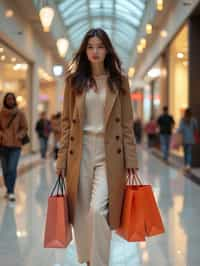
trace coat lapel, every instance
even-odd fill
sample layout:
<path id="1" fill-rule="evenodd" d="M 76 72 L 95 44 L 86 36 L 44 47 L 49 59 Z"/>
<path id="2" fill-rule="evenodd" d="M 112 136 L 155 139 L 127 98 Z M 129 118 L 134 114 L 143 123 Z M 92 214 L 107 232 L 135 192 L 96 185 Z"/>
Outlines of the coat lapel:
<path id="1" fill-rule="evenodd" d="M 105 128 L 106 128 L 110 115 L 116 99 L 118 95 L 118 90 L 116 89 L 113 91 L 112 92 L 110 88 L 107 88 L 106 101 L 105 105 L 105 109 L 104 112 L 105 110 L 104 116 L 105 120 L 104 124 L 105 122 Z"/>
<path id="2" fill-rule="evenodd" d="M 83 93 L 79 95 L 76 96 L 76 105 L 78 110 L 80 123 L 82 129 L 84 119 L 85 103 L 85 99 L 86 93 L 84 90 Z"/>

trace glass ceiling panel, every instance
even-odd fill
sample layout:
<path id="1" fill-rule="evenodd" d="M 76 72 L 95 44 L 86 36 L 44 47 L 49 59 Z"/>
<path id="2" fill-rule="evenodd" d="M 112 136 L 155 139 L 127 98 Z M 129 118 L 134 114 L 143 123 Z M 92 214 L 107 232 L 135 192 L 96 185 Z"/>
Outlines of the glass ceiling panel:
<path id="1" fill-rule="evenodd" d="M 71 43 L 71 47 L 78 48 L 83 37 L 86 32 L 92 27 L 100 27 L 104 28 L 109 35 L 113 42 L 117 51 L 119 51 L 120 55 L 128 59 L 133 47 L 137 32 L 141 23 L 142 18 L 144 13 L 147 0 L 75 0 L 54 0 L 57 5 L 62 17 L 68 33 L 69 40 Z"/>

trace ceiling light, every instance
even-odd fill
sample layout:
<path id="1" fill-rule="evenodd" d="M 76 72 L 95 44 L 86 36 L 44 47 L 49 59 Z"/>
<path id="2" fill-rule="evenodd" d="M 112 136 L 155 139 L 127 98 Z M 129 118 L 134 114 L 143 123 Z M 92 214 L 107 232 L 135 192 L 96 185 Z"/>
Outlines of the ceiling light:
<path id="1" fill-rule="evenodd" d="M 39 12 L 39 16 L 40 16 L 41 23 L 43 27 L 44 32 L 48 32 L 50 31 L 50 27 L 51 25 L 55 14 L 54 9 L 49 6 L 47 6 L 43 7 Z"/>
<path id="2" fill-rule="evenodd" d="M 183 59 L 184 57 L 184 53 L 180 52 L 177 53 L 177 58 L 179 59 Z"/>
<path id="3" fill-rule="evenodd" d="M 59 40 L 58 38 L 56 45 L 57 43 L 57 47 L 59 55 L 63 58 L 64 58 L 67 52 L 69 46 L 69 42 L 68 40 L 64 38 L 60 38 Z"/>
<path id="4" fill-rule="evenodd" d="M 158 68 L 153 68 L 149 71 L 148 72 L 148 76 L 151 78 L 156 78 L 160 76 L 161 74 L 161 70 Z"/>
<path id="5" fill-rule="evenodd" d="M 164 7 L 164 0 L 157 0 L 157 9 L 158 11 L 162 11 Z"/>
<path id="6" fill-rule="evenodd" d="M 22 64 L 19 63 L 17 64 L 15 64 L 13 68 L 15 71 L 22 70 L 26 71 L 28 68 L 28 64 L 24 63 L 20 63 Z"/>
<path id="7" fill-rule="evenodd" d="M 134 76 L 135 72 L 135 68 L 134 67 L 130 67 L 128 73 L 129 78 L 132 78 Z"/>
<path id="8" fill-rule="evenodd" d="M 9 18 L 12 17 L 13 17 L 14 13 L 15 12 L 11 9 L 7 9 L 5 12 L 5 16 Z"/>
<path id="9" fill-rule="evenodd" d="M 21 64 L 21 69 L 23 70 L 27 70 L 28 68 L 28 64 L 24 63 Z"/>
<path id="10" fill-rule="evenodd" d="M 145 47 L 146 49 L 147 42 L 145 38 L 141 38 L 140 43 L 144 50 Z"/>
<path id="11" fill-rule="evenodd" d="M 152 26 L 149 22 L 147 25 L 146 23 L 146 33 L 148 34 L 152 34 Z"/>
<path id="12" fill-rule="evenodd" d="M 4 55 L 1 56 L 1 61 L 4 61 L 6 58 L 6 56 Z"/>
<path id="13" fill-rule="evenodd" d="M 21 69 L 21 64 L 15 64 L 13 67 L 14 70 L 17 71 Z"/>
<path id="14" fill-rule="evenodd" d="M 0 53 L 3 53 L 4 52 L 4 48 L 2 47 L 0 47 Z"/>
<path id="15" fill-rule="evenodd" d="M 12 63 L 16 62 L 16 58 L 14 57 L 12 57 L 11 60 L 11 62 L 14 62 Z"/>
<path id="16" fill-rule="evenodd" d="M 186 68 L 187 67 L 189 62 L 188 61 L 184 61 L 183 64 Z"/>
<path id="17" fill-rule="evenodd" d="M 160 33 L 160 35 L 162 38 L 166 38 L 168 36 L 168 32 L 166 30 L 162 30 Z"/>
<path id="18" fill-rule="evenodd" d="M 20 103 L 23 101 L 23 96 L 17 96 L 17 102 Z"/>
<path id="19" fill-rule="evenodd" d="M 63 73 L 63 66 L 61 65 L 54 65 L 53 68 L 53 74 L 58 77 L 59 75 L 60 77 Z"/>
<path id="20" fill-rule="evenodd" d="M 143 53 L 143 47 L 140 43 L 138 46 L 137 44 L 137 51 L 139 54 Z"/>

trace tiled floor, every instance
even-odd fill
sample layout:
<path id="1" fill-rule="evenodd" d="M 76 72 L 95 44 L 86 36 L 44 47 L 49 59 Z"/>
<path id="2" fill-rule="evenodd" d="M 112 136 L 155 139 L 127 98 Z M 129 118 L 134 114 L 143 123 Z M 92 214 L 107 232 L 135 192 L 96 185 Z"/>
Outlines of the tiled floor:
<path id="1" fill-rule="evenodd" d="M 146 243 L 134 244 L 136 243 L 128 243 L 113 233 L 112 246 L 111 251 L 110 266 L 200 266 L 200 251 L 199 247 L 200 239 L 200 232 L 199 228 L 200 220 L 200 187 L 184 177 L 181 171 L 169 167 L 156 158 L 144 151 L 139 151 L 140 163 L 140 174 L 146 183 L 152 183 L 166 228 L 166 234 L 148 239 Z M 0 191 L 0 266 L 78 266 L 74 244 L 73 241 L 67 249 L 55 250 L 43 248 L 43 234 L 48 194 L 56 178 L 53 163 L 49 160 L 44 165 L 36 167 L 26 174 L 18 178 L 16 190 L 17 190 L 17 202 L 9 205 L 3 197 L 3 191 Z"/>

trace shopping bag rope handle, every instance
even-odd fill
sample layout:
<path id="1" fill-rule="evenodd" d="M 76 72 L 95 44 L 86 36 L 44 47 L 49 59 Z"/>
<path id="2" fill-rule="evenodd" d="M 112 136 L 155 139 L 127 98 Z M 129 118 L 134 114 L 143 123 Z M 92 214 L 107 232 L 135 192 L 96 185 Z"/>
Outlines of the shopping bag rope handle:
<path id="1" fill-rule="evenodd" d="M 128 185 L 143 185 L 143 182 L 142 182 L 140 177 L 139 176 L 137 172 L 135 172 L 134 175 L 129 178 L 130 177 L 127 178 L 128 182 L 127 186 Z"/>
<path id="2" fill-rule="evenodd" d="M 65 182 L 61 175 L 59 176 L 58 176 L 57 180 L 54 186 L 50 195 L 51 196 L 53 196 L 55 192 L 55 191 L 57 187 L 57 194 L 56 192 L 57 197 L 59 195 L 64 196 L 65 186 Z M 61 194 L 59 192 L 60 190 Z"/>

